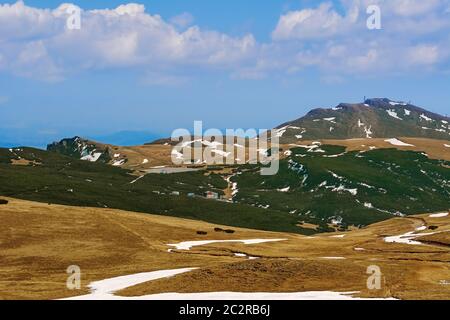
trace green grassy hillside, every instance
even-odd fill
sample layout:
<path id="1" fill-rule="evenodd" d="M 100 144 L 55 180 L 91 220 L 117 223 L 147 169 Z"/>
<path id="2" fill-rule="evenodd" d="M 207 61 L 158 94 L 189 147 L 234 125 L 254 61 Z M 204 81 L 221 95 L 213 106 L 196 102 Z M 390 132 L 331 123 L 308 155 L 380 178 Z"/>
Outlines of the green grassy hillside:
<path id="1" fill-rule="evenodd" d="M 213 174 L 205 175 L 206 171 L 172 174 L 168 175 L 150 174 L 138 179 L 128 171 L 105 164 L 79 160 L 56 153 L 29 148 L 19 148 L 17 149 L 0 149 L 0 196 L 7 196 L 42 202 L 79 206 L 104 207 L 187 218 L 206 221 L 219 224 L 268 230 L 294 232 L 307 234 L 311 231 L 297 227 L 298 219 L 284 212 L 273 210 L 265 210 L 247 205 L 230 203 L 200 198 L 208 190 L 222 193 L 227 184 L 220 176 Z M 25 166 L 11 164 L 12 160 L 26 159 L 34 162 Z M 198 197 L 188 197 L 186 193 L 195 193 Z M 175 190 L 181 195 L 171 195 Z"/>
<path id="2" fill-rule="evenodd" d="M 257 168 L 242 168 L 231 180 L 238 184 L 234 200 L 238 202 L 285 212 L 309 222 L 340 220 L 344 228 L 350 225 L 365 225 L 399 215 L 406 215 L 450 209 L 450 171 L 448 162 L 435 160 L 431 160 L 421 153 L 392 149 L 376 150 L 365 152 L 344 152 L 344 147 L 315 145 L 308 148 L 300 148 L 292 149 L 292 155 L 281 161 L 279 174 L 272 176 L 261 176 Z"/>
<path id="3" fill-rule="evenodd" d="M 139 177 L 126 170 L 98 162 L 83 161 L 59 154 L 30 148 L 0 149 L 0 195 L 43 202 L 80 206 L 105 207 L 188 218 L 226 225 L 276 231 L 296 232 L 306 234 L 330 230 L 329 222 L 340 222 L 340 228 L 344 229 L 351 225 L 362 226 L 398 215 L 404 215 L 443 210 L 450 208 L 450 162 L 431 160 L 421 153 L 391 149 L 362 152 L 344 152 L 344 147 L 312 145 L 291 150 L 291 154 L 280 162 L 280 172 L 274 176 L 261 176 L 258 166 L 238 166 L 233 168 L 234 173 L 230 179 L 234 184 L 234 203 L 203 199 L 202 195 L 207 191 L 214 191 L 222 195 L 228 184 L 225 180 L 230 174 L 219 175 L 207 170 L 172 174 L 150 174 Z M 316 231 L 299 227 L 305 221 L 319 226 Z M 197 197 L 187 196 L 193 192 Z"/>

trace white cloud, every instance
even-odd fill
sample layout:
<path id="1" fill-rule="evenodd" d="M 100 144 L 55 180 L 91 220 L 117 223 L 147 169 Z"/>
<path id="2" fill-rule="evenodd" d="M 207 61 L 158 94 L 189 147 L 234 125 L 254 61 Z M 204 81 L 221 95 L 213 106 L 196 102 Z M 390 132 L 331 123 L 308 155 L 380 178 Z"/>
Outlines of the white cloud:
<path id="1" fill-rule="evenodd" d="M 272 35 L 274 40 L 310 39 L 315 39 L 333 36 L 340 33 L 344 33 L 354 26 L 358 19 L 359 13 L 358 7 L 354 5 L 350 8 L 346 16 L 342 16 L 333 9 L 332 3 L 327 2 L 321 4 L 315 9 L 306 9 L 298 11 L 291 11 L 280 17 L 278 24 Z"/>
<path id="2" fill-rule="evenodd" d="M 114 9 L 82 10 L 82 24 L 80 30 L 68 30 L 66 26 L 67 15 L 66 10 L 71 4 L 64 4 L 55 9 L 40 9 L 27 6 L 21 1 L 11 5 L 0 5 L 0 72 L 49 81 L 59 81 L 78 72 L 110 68 L 133 68 L 141 73 L 143 82 L 152 85 L 179 85 L 187 82 L 190 77 L 179 70 L 189 70 L 227 73 L 234 79 L 261 79 L 275 75 L 293 75 L 307 68 L 317 68 L 322 71 L 324 81 L 344 78 L 348 74 L 405 73 L 420 70 L 448 70 L 450 54 L 450 15 L 448 11 L 450 0 L 340 0 L 344 11 L 340 11 L 330 2 L 324 2 L 314 7 L 286 12 L 281 15 L 272 35 L 272 40 L 266 43 L 258 43 L 252 34 L 237 37 L 213 30 L 205 30 L 193 24 L 193 17 L 187 12 L 166 21 L 160 15 L 148 13 L 142 4 L 124 4 Z M 371 31 L 366 28 L 366 7 L 370 4 L 380 5 L 382 17 L 382 30 Z"/>
<path id="3" fill-rule="evenodd" d="M 122 5 L 114 9 L 109 9 L 82 11 L 82 24 L 80 30 L 67 30 L 66 25 L 67 14 L 65 9 L 71 4 L 64 4 L 54 10 L 29 7 L 20 1 L 12 5 L 0 5 L 0 40 L 3 44 L 0 48 L 0 67 L 16 75 L 51 80 L 57 80 L 80 70 L 114 67 L 139 67 L 157 72 L 160 68 L 187 66 L 224 69 L 237 67 L 255 53 L 257 44 L 252 35 L 233 37 L 214 31 L 204 31 L 195 25 L 180 33 L 172 24 L 165 21 L 159 16 L 146 13 L 144 5 L 132 4 Z"/>
<path id="4" fill-rule="evenodd" d="M 411 35 L 429 33 L 450 28 L 450 18 L 446 11 L 449 5 L 449 0 L 366 0 L 340 0 L 345 9 L 345 14 L 340 14 L 331 2 L 322 3 L 317 8 L 294 11 L 290 11 L 280 17 L 278 24 L 272 35 L 274 40 L 317 39 L 335 37 L 339 35 L 346 36 L 352 36 L 367 32 L 366 23 L 367 15 L 366 10 L 369 5 L 379 5 L 381 12 L 384 32 L 391 35 L 403 31 Z"/>
<path id="5" fill-rule="evenodd" d="M 431 12 L 435 10 L 441 5 L 442 1 L 438 0 L 427 0 L 425 1 L 421 0 L 397 0 L 393 1 L 389 1 L 389 5 L 392 9 L 395 14 L 402 16 L 414 16 L 426 14 Z"/>
<path id="6" fill-rule="evenodd" d="M 180 28 L 185 28 L 189 26 L 191 26 L 194 21 L 194 17 L 189 13 L 187 12 L 185 12 L 181 14 L 173 17 L 170 20 L 171 23 L 176 26 Z"/>
<path id="7" fill-rule="evenodd" d="M 418 64 L 423 65 L 432 65 L 436 63 L 439 59 L 440 52 L 439 51 L 439 47 L 435 45 L 419 45 L 411 48 L 407 56 L 407 60 L 410 64 L 414 65 Z"/>
<path id="8" fill-rule="evenodd" d="M 272 35 L 275 45 L 281 51 L 295 53 L 295 57 L 286 53 L 283 58 L 285 62 L 285 70 L 301 70 L 307 67 L 318 67 L 326 73 L 338 74 L 363 74 L 368 75 L 383 72 L 389 72 L 394 73 L 415 71 L 419 68 L 436 69 L 441 64 L 448 63 L 450 55 L 450 44 L 448 37 L 450 30 L 450 16 L 445 10 L 449 4 L 449 0 L 432 0 L 428 1 L 416 0 L 340 0 L 345 9 L 343 13 L 333 6 L 331 2 L 322 3 L 315 8 L 311 8 L 288 12 L 280 16 L 278 23 Z M 382 30 L 368 30 L 366 26 L 366 7 L 375 4 L 381 7 Z"/>

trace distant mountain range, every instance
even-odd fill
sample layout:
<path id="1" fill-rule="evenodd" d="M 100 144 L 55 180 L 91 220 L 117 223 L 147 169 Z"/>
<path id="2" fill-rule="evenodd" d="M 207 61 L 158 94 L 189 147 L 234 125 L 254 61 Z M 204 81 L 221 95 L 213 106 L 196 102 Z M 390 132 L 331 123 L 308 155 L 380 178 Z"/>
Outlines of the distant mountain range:
<path id="1" fill-rule="evenodd" d="M 450 118 L 426 110 L 408 103 L 394 101 L 384 98 L 367 99 L 364 103 L 351 104 L 344 102 L 333 108 L 327 109 L 320 108 L 312 110 L 305 116 L 295 120 L 287 122 L 277 127 L 278 135 L 282 143 L 291 143 L 301 140 L 324 139 L 382 138 L 403 137 L 417 137 L 450 140 Z"/>

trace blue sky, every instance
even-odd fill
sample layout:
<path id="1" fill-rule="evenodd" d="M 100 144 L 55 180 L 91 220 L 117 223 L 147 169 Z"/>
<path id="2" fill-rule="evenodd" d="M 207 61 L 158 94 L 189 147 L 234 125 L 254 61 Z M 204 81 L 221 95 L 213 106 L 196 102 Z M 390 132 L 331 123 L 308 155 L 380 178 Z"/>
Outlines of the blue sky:
<path id="1" fill-rule="evenodd" d="M 80 30 L 66 30 L 66 7 L 60 7 L 60 1 L 29 1 L 22 3 L 0 1 L 0 119 L 0 145 L 21 144 L 40 146 L 55 139 L 76 135 L 95 137 L 126 130 L 153 132 L 152 137 L 169 135 L 175 127 L 191 128 L 194 120 L 203 120 L 205 127 L 228 128 L 268 128 L 301 116 L 314 107 L 330 107 L 342 102 L 360 102 L 365 97 L 384 97 L 409 101 L 441 114 L 449 114 L 450 86 L 450 6 L 447 0 L 416 1 L 412 0 L 377 1 L 347 0 L 331 2 L 309 1 L 278 1 L 234 0 L 222 1 L 192 0 L 138 1 L 145 6 L 130 5 L 115 9 L 125 1 L 71 1 L 82 9 Z M 368 30 L 366 26 L 366 8 L 369 3 L 378 3 L 381 9 L 382 30 Z"/>

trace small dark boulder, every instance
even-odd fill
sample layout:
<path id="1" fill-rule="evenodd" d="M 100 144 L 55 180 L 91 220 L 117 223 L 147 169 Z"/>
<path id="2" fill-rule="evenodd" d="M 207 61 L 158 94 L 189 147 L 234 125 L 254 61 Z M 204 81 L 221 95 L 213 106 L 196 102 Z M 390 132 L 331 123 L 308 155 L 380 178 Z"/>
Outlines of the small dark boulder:
<path id="1" fill-rule="evenodd" d="M 431 226 L 430 225 L 429 230 L 435 230 L 439 228 L 438 226 Z"/>
<path id="2" fill-rule="evenodd" d="M 207 235 L 207 232 L 203 231 L 197 231 L 197 234 L 200 235 Z"/>
<path id="3" fill-rule="evenodd" d="M 0 199 L 0 205 L 5 205 L 9 203 L 9 201 L 4 199 Z"/>
<path id="4" fill-rule="evenodd" d="M 227 229 L 229 230 L 225 230 L 224 232 L 230 234 L 236 233 L 235 232 L 235 230 Z"/>
<path id="5" fill-rule="evenodd" d="M 216 227 L 215 229 L 214 227 L 214 231 L 217 232 L 221 232 L 225 231 L 221 228 Z"/>

